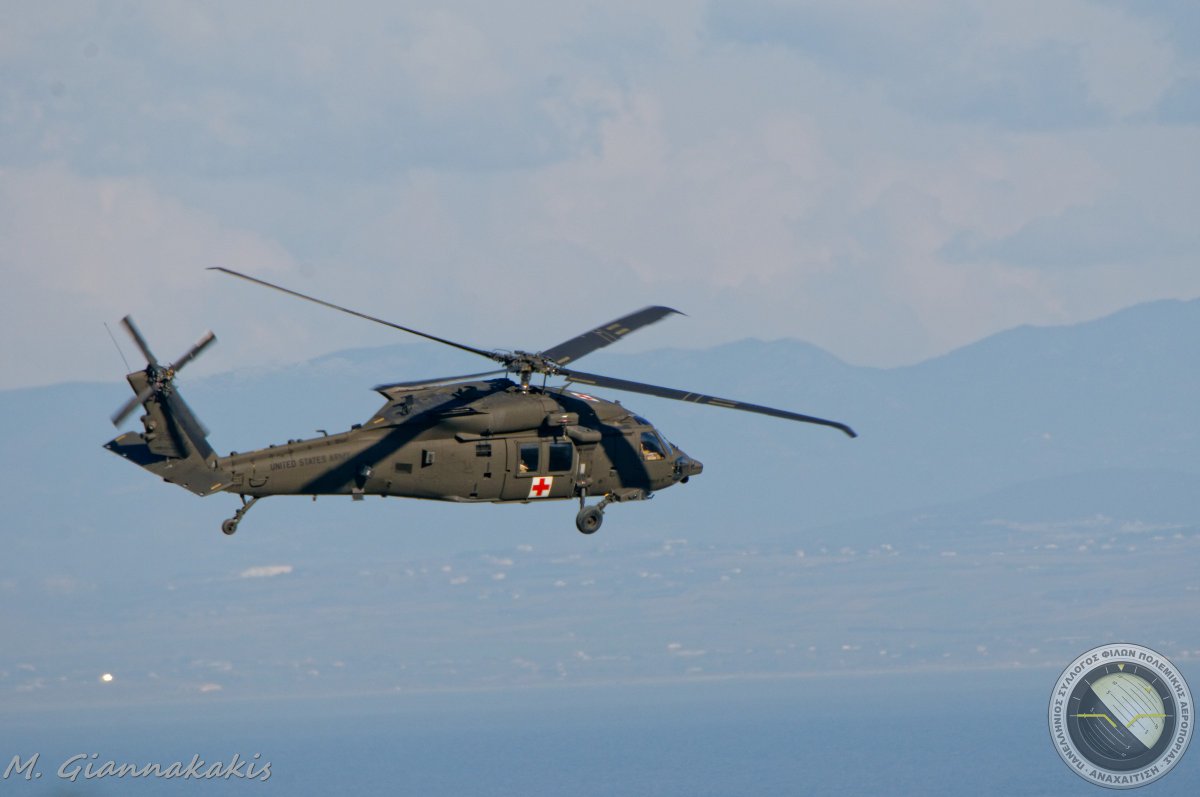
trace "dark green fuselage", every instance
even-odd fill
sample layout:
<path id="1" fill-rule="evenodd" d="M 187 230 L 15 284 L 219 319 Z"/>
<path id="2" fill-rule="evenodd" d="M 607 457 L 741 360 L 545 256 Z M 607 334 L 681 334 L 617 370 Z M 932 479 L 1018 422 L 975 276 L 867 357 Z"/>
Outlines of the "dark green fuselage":
<path id="1" fill-rule="evenodd" d="M 702 466 L 669 443 L 647 422 L 617 403 L 565 391 L 530 389 L 526 392 L 507 378 L 383 392 L 389 401 L 368 421 L 347 431 L 219 457 L 176 417 L 191 411 L 159 407 L 156 399 L 146 402 L 147 418 L 160 434 L 167 425 L 177 456 L 157 456 L 146 450 L 155 444 L 144 434 L 125 434 L 107 446 L 164 478 L 203 495 L 224 491 L 251 497 L 278 495 L 376 495 L 469 502 L 525 501 L 603 496 L 616 500 L 638 499 L 699 473 Z"/>

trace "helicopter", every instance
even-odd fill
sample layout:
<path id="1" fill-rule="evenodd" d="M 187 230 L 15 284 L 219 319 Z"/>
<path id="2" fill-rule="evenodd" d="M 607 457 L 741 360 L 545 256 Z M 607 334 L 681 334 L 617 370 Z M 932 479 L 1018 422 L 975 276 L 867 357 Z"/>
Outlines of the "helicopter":
<path id="1" fill-rule="evenodd" d="M 615 402 L 571 389 L 574 385 L 611 389 L 760 414 L 838 429 L 852 438 L 858 435 L 846 424 L 771 407 L 579 371 L 574 362 L 678 311 L 664 306 L 648 306 L 539 352 L 481 349 L 396 324 L 223 267 L 209 269 L 489 359 L 499 367 L 487 372 L 375 385 L 386 401 L 372 417 L 348 430 L 220 457 L 207 441 L 208 432 L 183 399 L 174 382 L 176 374 L 216 340 L 211 330 L 172 364 L 159 363 L 130 315 L 120 322 L 148 362 L 146 368 L 126 375 L 134 394 L 110 419 L 118 427 L 141 406 L 142 431 L 122 433 L 104 447 L 167 481 L 203 497 L 221 492 L 238 495 L 242 504 L 220 527 L 227 536 L 235 533 L 243 517 L 259 499 L 279 495 L 348 495 L 356 501 L 370 495 L 463 502 L 524 503 L 548 500 L 578 500 L 576 528 L 586 535 L 598 530 L 610 504 L 650 499 L 658 491 L 700 475 L 704 465 L 667 440 L 649 421 Z M 547 387 L 549 376 L 567 380 L 563 386 Z"/>

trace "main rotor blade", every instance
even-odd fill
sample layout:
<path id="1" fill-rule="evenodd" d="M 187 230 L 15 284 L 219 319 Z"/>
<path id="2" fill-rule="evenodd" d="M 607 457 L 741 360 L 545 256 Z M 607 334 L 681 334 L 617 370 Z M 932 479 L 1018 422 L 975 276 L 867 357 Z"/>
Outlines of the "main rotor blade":
<path id="1" fill-rule="evenodd" d="M 406 327 L 316 298 L 224 267 L 211 267 L 207 270 L 215 270 L 318 304 L 393 328 L 498 361 L 503 362 L 495 353 L 456 342 Z"/>
<path id="2" fill-rule="evenodd" d="M 215 341 L 215 335 L 209 331 L 181 357 L 174 362 L 171 367 L 173 371 L 177 372 L 198 355 L 207 347 Z"/>
<path id="3" fill-rule="evenodd" d="M 114 413 L 111 417 L 114 426 L 118 426 L 140 405 L 154 395 L 154 388 L 151 384 L 140 393 L 131 398 Z"/>
<path id="4" fill-rule="evenodd" d="M 428 386 L 433 386 L 460 381 L 476 379 L 482 377 L 506 373 L 504 370 L 493 370 L 486 372 L 463 375 L 384 384 L 374 386 L 372 389 L 379 392 L 385 392 L 392 389 Z"/>
<path id="5" fill-rule="evenodd" d="M 848 426 L 838 422 L 800 414 L 784 410 L 696 393 L 593 374 L 562 370 L 559 374 L 574 382 L 610 388 L 688 402 L 702 404 L 762 414 L 785 419 L 831 427 L 840 430 L 852 438 L 858 435 Z"/>
<path id="6" fill-rule="evenodd" d="M 133 339 L 147 361 L 151 365 L 157 365 L 157 361 L 144 338 L 132 320 L 131 316 L 127 315 L 122 319 L 121 323 Z"/>
<path id="7" fill-rule="evenodd" d="M 542 356 L 560 365 L 576 360 L 594 351 L 614 343 L 631 332 L 654 323 L 671 314 L 683 314 L 677 310 L 663 306 L 649 306 L 591 330 L 542 352 Z"/>

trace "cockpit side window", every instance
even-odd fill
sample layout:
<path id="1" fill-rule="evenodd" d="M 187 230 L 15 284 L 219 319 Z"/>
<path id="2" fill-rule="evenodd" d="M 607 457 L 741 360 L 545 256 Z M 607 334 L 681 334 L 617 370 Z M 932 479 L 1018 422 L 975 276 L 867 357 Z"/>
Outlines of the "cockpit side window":
<path id="1" fill-rule="evenodd" d="M 666 459 L 666 453 L 661 442 L 656 434 L 649 431 L 641 432 L 641 450 L 644 459 L 648 461 L 656 461 Z"/>

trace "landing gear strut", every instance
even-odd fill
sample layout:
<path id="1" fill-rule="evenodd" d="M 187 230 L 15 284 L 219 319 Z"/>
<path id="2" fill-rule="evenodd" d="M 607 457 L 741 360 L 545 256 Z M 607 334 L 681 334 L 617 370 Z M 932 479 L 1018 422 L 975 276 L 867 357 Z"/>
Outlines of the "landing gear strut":
<path id="1" fill-rule="evenodd" d="M 579 491 L 580 509 L 576 518 L 576 525 L 579 531 L 585 534 L 591 534 L 598 530 L 602 523 L 604 510 L 609 504 L 622 502 L 647 500 L 653 497 L 653 493 L 640 488 L 624 488 L 605 493 L 604 498 L 598 503 L 590 507 L 585 505 L 586 491 Z"/>
<path id="2" fill-rule="evenodd" d="M 259 497 L 252 497 L 249 499 L 242 495 L 243 506 L 236 511 L 233 517 L 222 522 L 221 529 L 225 535 L 231 535 L 235 533 L 242 518 L 257 501 Z"/>

